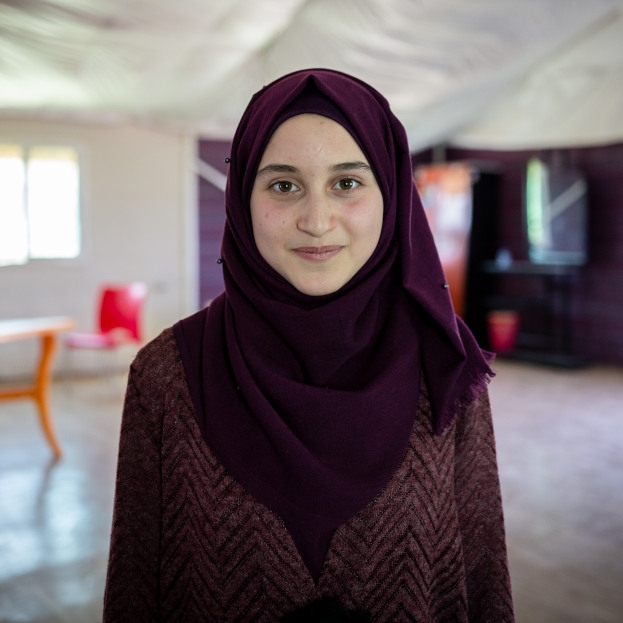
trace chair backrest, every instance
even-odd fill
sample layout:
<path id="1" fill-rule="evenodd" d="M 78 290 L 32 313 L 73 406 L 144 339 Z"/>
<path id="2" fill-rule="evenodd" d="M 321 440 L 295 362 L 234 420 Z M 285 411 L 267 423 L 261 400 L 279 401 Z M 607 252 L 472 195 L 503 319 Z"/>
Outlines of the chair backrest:
<path id="1" fill-rule="evenodd" d="M 108 333 L 117 329 L 125 330 L 129 339 L 140 342 L 142 338 L 142 313 L 143 305 L 147 295 L 147 285 L 142 282 L 134 282 L 116 286 L 104 286 L 101 291 L 99 324 L 101 333 Z"/>

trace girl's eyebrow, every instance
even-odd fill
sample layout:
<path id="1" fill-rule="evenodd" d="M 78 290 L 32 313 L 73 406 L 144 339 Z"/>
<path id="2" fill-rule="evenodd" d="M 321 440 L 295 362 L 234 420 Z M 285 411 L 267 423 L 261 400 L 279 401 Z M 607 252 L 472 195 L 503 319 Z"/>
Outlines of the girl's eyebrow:
<path id="1" fill-rule="evenodd" d="M 339 163 L 330 167 L 329 171 L 332 173 L 356 170 L 362 170 L 368 172 L 372 171 L 371 167 L 365 162 L 359 161 Z M 293 174 L 299 171 L 296 167 L 284 164 L 270 164 L 257 171 L 256 176 L 264 176 L 276 173 L 288 173 Z"/>
<path id="2" fill-rule="evenodd" d="M 368 163 L 361 161 L 354 161 L 352 162 L 346 162 L 333 165 L 330 169 L 331 172 L 342 172 L 352 170 L 363 170 L 367 172 L 373 171 Z"/>
<path id="3" fill-rule="evenodd" d="M 256 177 L 269 175 L 276 173 L 297 173 L 298 169 L 294 166 L 283 164 L 271 164 L 264 167 L 257 172 Z"/>

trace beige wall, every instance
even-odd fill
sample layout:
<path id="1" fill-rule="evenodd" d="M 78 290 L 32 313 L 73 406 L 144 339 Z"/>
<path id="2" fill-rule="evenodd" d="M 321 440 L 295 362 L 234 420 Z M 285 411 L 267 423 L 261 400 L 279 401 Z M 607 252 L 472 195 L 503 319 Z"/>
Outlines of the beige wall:
<path id="1" fill-rule="evenodd" d="M 75 261 L 39 261 L 20 266 L 0 267 L 0 318 L 72 315 L 83 330 L 95 327 L 96 295 L 100 283 L 133 280 L 146 280 L 150 291 L 145 313 L 145 332 L 149 338 L 197 308 L 196 223 L 197 201 L 193 163 L 195 155 L 195 138 L 185 135 L 129 126 L 113 126 L 36 121 L 10 120 L 0 118 L 0 141 L 72 144 L 80 150 L 82 169 L 83 256 Z M 0 344 L 0 378 L 21 375 L 30 370 L 37 352 L 35 343 L 23 342 L 19 344 Z M 55 370 L 62 371 L 68 364 L 67 354 L 62 351 L 57 354 Z M 88 368 L 95 364 L 95 359 L 83 356 L 79 364 Z"/>

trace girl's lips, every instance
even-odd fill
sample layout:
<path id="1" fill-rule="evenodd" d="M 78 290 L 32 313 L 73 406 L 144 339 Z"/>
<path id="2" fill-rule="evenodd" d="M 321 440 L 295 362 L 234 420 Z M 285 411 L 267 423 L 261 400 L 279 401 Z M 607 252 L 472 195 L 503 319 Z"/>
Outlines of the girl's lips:
<path id="1" fill-rule="evenodd" d="M 313 261 L 321 261 L 329 259 L 341 252 L 342 246 L 336 245 L 331 246 L 315 247 L 299 247 L 292 250 L 300 257 Z"/>

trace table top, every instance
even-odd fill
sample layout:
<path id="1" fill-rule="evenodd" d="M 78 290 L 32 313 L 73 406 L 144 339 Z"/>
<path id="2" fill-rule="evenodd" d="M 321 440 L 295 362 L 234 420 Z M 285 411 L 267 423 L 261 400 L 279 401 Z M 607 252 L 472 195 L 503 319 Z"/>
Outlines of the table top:
<path id="1" fill-rule="evenodd" d="M 500 264 L 494 260 L 492 261 L 486 261 L 483 266 L 484 272 L 495 274 L 505 274 L 524 275 L 529 276 L 533 275 L 552 276 L 570 276 L 579 272 L 580 266 L 569 264 L 540 264 L 527 261 L 513 261 L 507 264 Z"/>
<path id="2" fill-rule="evenodd" d="M 12 319 L 0 319 L 0 342 L 30 338 L 72 330 L 75 326 L 75 322 L 72 318 L 64 316 L 50 317 L 20 318 Z"/>

